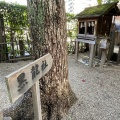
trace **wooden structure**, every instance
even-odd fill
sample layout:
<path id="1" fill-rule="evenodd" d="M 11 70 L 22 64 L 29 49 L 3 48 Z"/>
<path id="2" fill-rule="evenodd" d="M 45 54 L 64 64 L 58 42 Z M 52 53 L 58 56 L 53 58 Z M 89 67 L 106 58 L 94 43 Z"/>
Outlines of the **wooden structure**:
<path id="1" fill-rule="evenodd" d="M 6 60 L 10 62 L 13 61 L 28 59 L 31 59 L 32 57 L 32 48 L 33 50 L 32 45 L 32 41 L 29 36 L 29 32 L 28 29 L 24 28 L 15 28 L 5 27 L 5 31 L 7 34 L 6 33 L 6 38 L 8 41 L 6 43 L 8 50 L 8 60 Z M 23 33 L 22 32 L 25 34 L 21 34 L 21 35 L 17 33 L 21 33 L 19 32 Z M 9 34 L 10 36 L 10 37 L 8 36 Z"/>
<path id="2" fill-rule="evenodd" d="M 4 15 L 0 14 L 0 61 L 6 61 L 4 60 L 8 59 L 8 55 L 6 41 L 5 33 L 4 22 L 3 16 Z"/>
<path id="3" fill-rule="evenodd" d="M 86 48 L 90 48 L 89 65 L 90 66 L 92 66 L 93 62 L 93 57 L 95 56 L 99 58 L 100 60 L 101 56 L 101 51 L 99 47 L 100 40 L 104 38 L 102 37 L 106 37 L 106 40 L 109 37 L 111 28 L 112 21 L 112 17 L 116 15 L 118 15 L 117 14 L 119 10 L 117 6 L 117 2 L 113 2 L 115 3 L 111 3 L 99 5 L 87 8 L 77 15 L 76 16 L 75 18 L 78 19 L 78 33 L 76 41 L 76 60 L 78 60 L 79 45 L 79 41 L 80 42 L 84 43 Z"/>
<path id="4" fill-rule="evenodd" d="M 32 58 L 32 42 L 29 36 L 29 32 L 28 29 L 24 28 L 15 28 L 7 27 L 3 24 L 7 21 L 5 21 L 2 14 L 0 14 L 0 62 L 11 62 L 24 59 L 28 59 Z"/>
<path id="5" fill-rule="evenodd" d="M 113 18 L 114 22 L 114 27 L 111 32 L 110 36 L 112 40 L 111 42 L 110 51 L 108 57 L 108 58 L 110 61 L 114 61 L 115 63 L 119 63 L 120 61 L 120 16 L 114 16 L 114 20 Z"/>
<path id="6" fill-rule="evenodd" d="M 31 88 L 32 91 L 33 101 L 34 114 L 35 118 L 34 120 L 42 120 L 41 109 L 40 91 L 39 84 L 39 79 L 43 76 L 51 69 L 53 60 L 51 54 L 48 54 L 23 67 L 16 71 L 5 77 L 8 90 L 10 101 L 13 103 L 27 91 Z M 1 118 L 0 120 L 2 120 Z"/>

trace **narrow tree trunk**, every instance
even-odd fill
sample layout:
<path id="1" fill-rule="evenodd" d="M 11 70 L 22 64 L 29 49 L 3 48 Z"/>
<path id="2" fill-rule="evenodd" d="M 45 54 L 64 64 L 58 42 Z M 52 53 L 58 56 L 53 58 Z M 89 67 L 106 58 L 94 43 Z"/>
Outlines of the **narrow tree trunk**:
<path id="1" fill-rule="evenodd" d="M 28 0 L 29 21 L 30 23 L 31 37 L 33 40 L 33 46 L 35 59 L 40 57 L 47 53 L 47 52 L 51 53 L 51 54 L 53 58 L 53 63 L 52 68 L 48 74 L 43 78 L 40 81 L 40 85 L 42 102 L 42 106 L 43 120 L 59 120 L 65 114 L 72 103 L 75 99 L 75 97 L 70 88 L 68 80 L 68 73 L 67 52 L 66 31 L 66 22 L 65 9 L 65 5 L 64 0 Z"/>

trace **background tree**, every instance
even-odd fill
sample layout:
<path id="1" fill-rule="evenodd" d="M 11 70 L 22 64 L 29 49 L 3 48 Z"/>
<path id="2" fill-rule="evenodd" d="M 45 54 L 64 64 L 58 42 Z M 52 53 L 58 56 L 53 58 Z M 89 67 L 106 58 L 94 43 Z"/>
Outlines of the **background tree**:
<path id="1" fill-rule="evenodd" d="M 43 120 L 60 120 L 62 116 L 66 113 L 68 109 L 75 99 L 75 97 L 70 88 L 68 80 L 68 73 L 67 52 L 67 43 L 66 38 L 67 40 L 66 22 L 65 5 L 64 0 L 28 0 L 29 21 L 30 25 L 31 37 L 33 41 L 33 46 L 35 59 L 36 59 L 44 55 L 44 54 L 51 53 L 51 54 L 53 58 L 53 63 L 52 68 L 48 74 L 43 78 L 40 81 L 40 86 L 42 102 L 42 106 Z"/>
<path id="2" fill-rule="evenodd" d="M 75 15 L 76 14 L 66 13 L 67 21 L 67 37 L 70 38 L 71 41 L 76 38 L 77 34 L 77 21 L 78 20 L 74 19 Z"/>
<path id="3" fill-rule="evenodd" d="M 68 53 L 73 52 L 71 53 L 75 53 L 75 42 L 73 42 L 75 39 L 77 35 L 77 31 L 78 33 L 77 28 L 77 21 L 75 18 L 74 20 L 75 14 L 70 13 L 66 13 L 67 23 L 67 41 L 68 49 Z"/>
<path id="4" fill-rule="evenodd" d="M 101 5 L 102 4 L 102 0 L 97 0 L 98 5 Z"/>

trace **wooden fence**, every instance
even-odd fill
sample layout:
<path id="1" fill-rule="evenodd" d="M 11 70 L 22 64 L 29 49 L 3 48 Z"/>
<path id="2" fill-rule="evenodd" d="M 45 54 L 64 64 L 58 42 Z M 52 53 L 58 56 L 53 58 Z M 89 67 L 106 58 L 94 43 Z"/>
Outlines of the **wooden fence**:
<path id="1" fill-rule="evenodd" d="M 13 28 L 5 27 L 4 32 L 4 37 L 2 34 L 3 32 L 0 32 L 0 37 L 1 35 L 0 40 L 0 62 L 4 62 L 8 61 L 8 62 L 24 59 L 28 59 L 32 58 L 32 42 L 29 36 L 29 31 L 27 29 L 23 28 L 19 29 L 20 28 Z"/>

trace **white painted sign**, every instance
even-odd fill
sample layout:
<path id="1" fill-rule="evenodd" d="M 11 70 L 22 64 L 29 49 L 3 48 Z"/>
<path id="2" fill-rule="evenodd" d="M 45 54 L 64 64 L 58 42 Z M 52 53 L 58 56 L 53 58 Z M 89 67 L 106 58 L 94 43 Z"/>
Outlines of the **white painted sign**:
<path id="1" fill-rule="evenodd" d="M 30 88 L 43 76 L 50 70 L 52 66 L 52 62 L 53 60 L 51 55 L 49 54 L 46 55 L 23 67 L 16 71 L 5 77 L 8 90 L 9 94 L 10 101 L 13 103 L 20 97 Z"/>
<path id="2" fill-rule="evenodd" d="M 103 49 L 108 49 L 110 44 L 111 43 L 107 42 L 107 39 L 102 39 L 100 42 L 100 48 Z"/>

